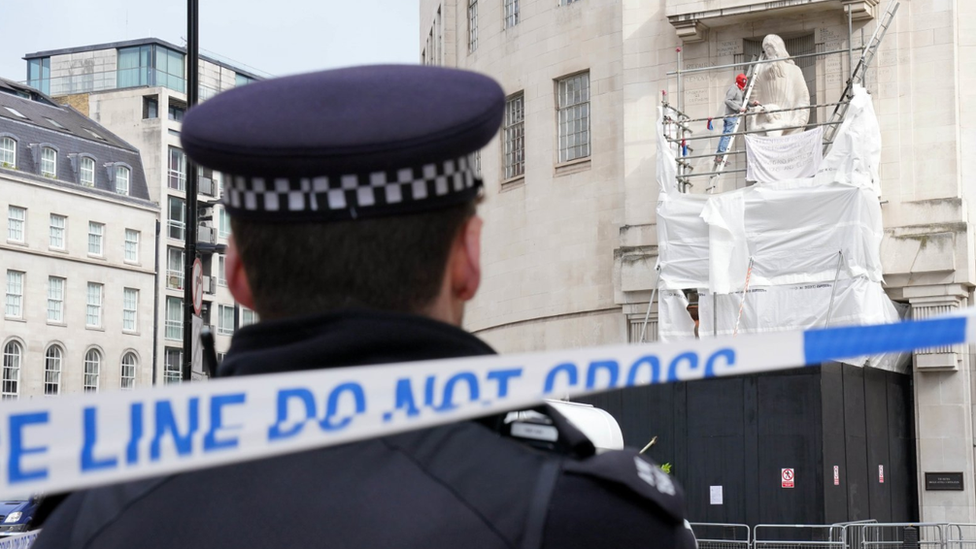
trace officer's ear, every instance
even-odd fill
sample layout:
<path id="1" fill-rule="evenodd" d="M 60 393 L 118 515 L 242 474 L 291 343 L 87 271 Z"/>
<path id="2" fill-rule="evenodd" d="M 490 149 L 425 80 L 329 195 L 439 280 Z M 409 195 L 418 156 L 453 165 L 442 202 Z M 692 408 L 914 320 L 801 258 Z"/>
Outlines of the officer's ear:
<path id="1" fill-rule="evenodd" d="M 228 288 L 235 300 L 249 309 L 255 310 L 253 297 L 241 259 L 236 249 L 236 244 L 232 235 L 228 238 L 228 244 L 225 262 L 225 277 Z"/>
<path id="2" fill-rule="evenodd" d="M 452 295 L 456 300 L 464 302 L 473 298 L 480 285 L 481 272 L 480 263 L 480 243 L 483 220 L 475 214 L 463 226 L 454 244 L 449 261 L 450 288 Z"/>

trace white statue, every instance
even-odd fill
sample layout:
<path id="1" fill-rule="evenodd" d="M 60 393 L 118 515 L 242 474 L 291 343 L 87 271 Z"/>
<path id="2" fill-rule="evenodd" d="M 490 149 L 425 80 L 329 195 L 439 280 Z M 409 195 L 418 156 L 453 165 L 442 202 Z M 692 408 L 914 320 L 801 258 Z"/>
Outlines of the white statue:
<path id="1" fill-rule="evenodd" d="M 760 113 L 753 116 L 751 130 L 764 130 L 769 137 L 802 132 L 805 128 L 779 129 L 797 126 L 804 126 L 808 123 L 809 117 L 810 94 L 802 71 L 790 57 L 783 40 L 778 35 L 770 34 L 765 37 L 762 44 L 766 59 L 778 59 L 774 61 L 757 65 L 753 92 L 750 99 L 751 111 Z M 772 112 L 783 109 L 797 109 L 792 111 Z"/>

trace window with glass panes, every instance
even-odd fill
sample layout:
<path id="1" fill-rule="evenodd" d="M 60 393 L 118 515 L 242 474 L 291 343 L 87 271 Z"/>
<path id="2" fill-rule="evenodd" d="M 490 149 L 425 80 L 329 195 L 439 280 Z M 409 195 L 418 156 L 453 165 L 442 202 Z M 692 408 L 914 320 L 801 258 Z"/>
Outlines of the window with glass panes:
<path id="1" fill-rule="evenodd" d="M 183 335 L 183 314 L 182 299 L 173 297 L 166 297 L 165 324 L 165 329 L 164 334 L 166 339 L 182 341 Z"/>
<path id="2" fill-rule="evenodd" d="M 47 313 L 47 319 L 49 322 L 60 323 L 64 323 L 64 298 L 66 279 L 58 277 L 50 276 L 48 282 Z"/>
<path id="3" fill-rule="evenodd" d="M 104 224 L 95 222 L 89 222 L 88 245 L 88 254 L 99 256 L 103 255 L 103 244 Z"/>
<path id="4" fill-rule="evenodd" d="M 103 284 L 88 282 L 87 287 L 86 327 L 101 327 L 102 309 L 102 296 Z"/>
<path id="5" fill-rule="evenodd" d="M 84 377 L 83 390 L 86 392 L 97 392 L 99 385 L 100 368 L 102 359 L 101 354 L 95 349 L 89 349 L 85 355 L 84 368 Z"/>
<path id="6" fill-rule="evenodd" d="M 218 236 L 222 238 L 226 238 L 230 236 L 231 230 L 230 218 L 229 215 L 223 207 L 220 207 L 218 211 Z"/>
<path id="7" fill-rule="evenodd" d="M 52 248 L 62 250 L 65 246 L 66 217 L 58 214 L 51 214 L 50 219 L 50 225 L 49 246 Z"/>
<path id="8" fill-rule="evenodd" d="M 233 334 L 234 330 L 234 324 L 235 316 L 233 307 L 221 305 L 218 305 L 218 334 L 227 335 Z"/>
<path id="9" fill-rule="evenodd" d="M 115 174 L 116 191 L 118 194 L 127 195 L 129 194 L 130 180 L 130 171 L 127 167 L 121 166 L 116 166 L 115 170 Z"/>
<path id="10" fill-rule="evenodd" d="M 169 170 L 168 187 L 180 191 L 185 191 L 186 175 L 186 162 L 184 152 L 177 148 L 169 147 Z"/>
<path id="11" fill-rule="evenodd" d="M 4 399 L 16 399 L 19 394 L 20 371 L 23 352 L 20 343 L 13 341 L 9 341 L 3 348 L 2 388 L 0 395 Z"/>
<path id="12" fill-rule="evenodd" d="M 5 316 L 9 318 L 23 318 L 24 273 L 19 271 L 11 270 L 6 270 L 6 287 Z"/>
<path id="13" fill-rule="evenodd" d="M 139 258 L 138 252 L 140 236 L 140 232 L 132 229 L 125 229 L 124 254 L 124 259 L 126 262 L 137 263 Z"/>
<path id="14" fill-rule="evenodd" d="M 258 321 L 258 316 L 256 312 L 246 308 L 242 308 L 242 320 L 241 325 L 243 326 L 252 325 Z"/>
<path id="15" fill-rule="evenodd" d="M 123 330 L 133 332 L 137 331 L 137 315 L 138 299 L 139 293 L 138 289 L 124 288 L 123 297 Z"/>
<path id="16" fill-rule="evenodd" d="M 135 354 L 131 352 L 129 352 L 122 356 L 121 367 L 121 373 L 120 388 L 123 390 L 132 390 L 135 385 L 135 377 L 137 362 Z"/>
<path id="17" fill-rule="evenodd" d="M 504 0 L 504 27 L 507 28 L 513 27 L 519 23 L 520 15 L 520 11 L 519 0 Z"/>
<path id="18" fill-rule="evenodd" d="M 519 93 L 506 100 L 504 130 L 504 158 L 505 178 L 510 179 L 524 174 L 524 148 L 525 144 L 524 133 L 524 93 Z"/>
<path id="19" fill-rule="evenodd" d="M 218 255 L 218 263 L 217 282 L 219 286 L 226 286 L 227 284 L 226 280 L 225 265 L 225 256 L 221 255 Z"/>
<path id="20" fill-rule="evenodd" d="M 168 223 L 168 236 L 172 239 L 183 240 L 185 237 L 185 203 L 183 199 L 172 196 L 168 198 L 168 210 L 169 214 Z"/>
<path id="21" fill-rule="evenodd" d="M 93 159 L 88 157 L 81 157 L 80 168 L 79 174 L 80 184 L 87 187 L 95 187 L 95 163 Z"/>
<path id="22" fill-rule="evenodd" d="M 57 172 L 57 153 L 55 149 L 48 147 L 42 148 L 41 163 L 41 175 L 54 178 Z"/>
<path id="23" fill-rule="evenodd" d="M 478 0 L 468 0 L 468 7 L 467 11 L 468 17 L 468 49 L 469 53 L 473 53 L 477 49 L 478 43 Z"/>
<path id="24" fill-rule="evenodd" d="M 45 356 L 44 383 L 44 395 L 57 395 L 60 393 L 63 352 L 59 346 L 53 345 L 47 349 Z"/>
<path id="25" fill-rule="evenodd" d="M 179 290 L 183 289 L 184 277 L 184 253 L 182 249 L 171 247 L 167 247 L 167 288 Z"/>
<path id="26" fill-rule="evenodd" d="M 25 229 L 27 210 L 25 208 L 14 206 L 8 206 L 8 240 L 15 242 L 25 242 Z"/>
<path id="27" fill-rule="evenodd" d="M 590 156 L 590 97 L 589 72 L 579 74 L 558 80 L 557 84 L 558 106 L 557 104 L 558 122 L 559 162 L 565 162 L 576 159 Z"/>
<path id="28" fill-rule="evenodd" d="M 16 165 L 17 142 L 12 138 L 8 137 L 0 138 L 0 167 L 9 168 L 16 168 L 17 164 Z"/>
<path id="29" fill-rule="evenodd" d="M 180 349 L 166 348 L 164 352 L 164 384 L 178 383 L 182 383 L 182 352 Z"/>

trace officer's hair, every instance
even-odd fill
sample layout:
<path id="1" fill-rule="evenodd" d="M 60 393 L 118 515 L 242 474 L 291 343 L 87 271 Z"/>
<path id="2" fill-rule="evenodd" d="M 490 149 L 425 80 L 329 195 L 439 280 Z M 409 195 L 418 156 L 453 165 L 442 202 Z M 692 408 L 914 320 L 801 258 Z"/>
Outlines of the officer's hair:
<path id="1" fill-rule="evenodd" d="M 232 230 L 251 290 L 256 311 L 263 318 L 281 318 L 351 307 L 364 307 L 391 311 L 421 313 L 431 304 L 441 289 L 451 246 L 462 227 L 475 213 L 475 201 L 439 210 L 411 215 L 325 223 L 271 223 L 232 219 Z"/>

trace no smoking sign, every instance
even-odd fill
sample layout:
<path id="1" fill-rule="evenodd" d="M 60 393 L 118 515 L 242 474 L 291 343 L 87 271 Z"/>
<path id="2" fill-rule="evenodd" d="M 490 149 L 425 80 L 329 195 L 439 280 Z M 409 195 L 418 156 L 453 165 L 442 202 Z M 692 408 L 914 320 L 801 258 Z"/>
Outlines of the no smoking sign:
<path id="1" fill-rule="evenodd" d="M 781 471 L 781 484 L 782 488 L 794 488 L 794 483 L 795 473 L 793 468 L 782 468 Z"/>

